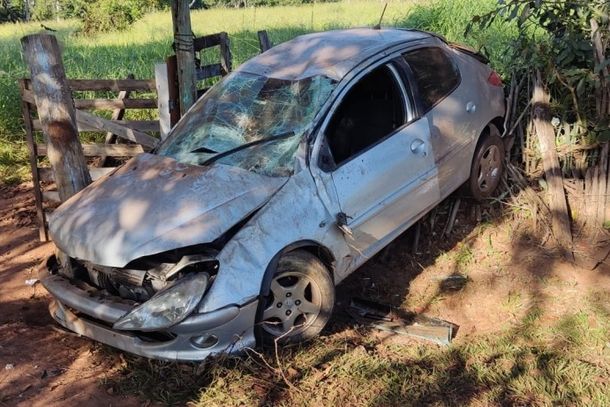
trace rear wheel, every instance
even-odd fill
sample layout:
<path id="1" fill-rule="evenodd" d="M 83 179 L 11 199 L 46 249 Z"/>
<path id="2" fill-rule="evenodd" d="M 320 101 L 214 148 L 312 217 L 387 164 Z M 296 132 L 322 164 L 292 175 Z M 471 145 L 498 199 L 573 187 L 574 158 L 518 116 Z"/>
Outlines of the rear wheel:
<path id="1" fill-rule="evenodd" d="M 318 335 L 324 327 L 330 318 L 334 304 L 334 284 L 331 276 L 322 262 L 309 252 L 298 250 L 285 254 L 280 258 L 277 270 L 270 284 L 268 295 L 264 296 L 259 307 L 259 322 L 257 328 L 264 343 L 271 343 L 278 339 L 284 343 L 294 343 L 308 340 Z"/>
<path id="2" fill-rule="evenodd" d="M 480 141 L 475 152 L 470 174 L 469 185 L 469 189 L 472 196 L 479 201 L 492 197 L 500 182 L 504 168 L 504 145 L 495 127 L 490 127 L 491 131 Z"/>

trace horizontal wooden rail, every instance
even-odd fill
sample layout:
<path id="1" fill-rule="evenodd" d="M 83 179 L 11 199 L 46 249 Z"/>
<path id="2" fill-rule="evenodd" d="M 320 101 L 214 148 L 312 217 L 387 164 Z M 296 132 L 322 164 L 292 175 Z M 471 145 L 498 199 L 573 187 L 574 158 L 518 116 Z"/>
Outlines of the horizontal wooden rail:
<path id="1" fill-rule="evenodd" d="M 113 123 L 127 127 L 133 129 L 145 132 L 160 132 L 160 126 L 159 121 L 155 120 L 111 120 Z M 77 123 L 78 131 L 100 131 L 95 128 L 86 124 L 82 123 Z M 33 129 L 39 132 L 42 128 L 39 120 L 33 120 Z"/>
<path id="2" fill-rule="evenodd" d="M 223 75 L 224 71 L 221 64 L 212 64 L 210 65 L 206 65 L 196 69 L 195 73 L 197 80 L 202 80 L 214 77 Z"/>
<path id="3" fill-rule="evenodd" d="M 116 167 L 89 167 L 89 170 L 91 178 L 94 181 L 116 169 Z M 42 167 L 38 169 L 40 180 L 44 182 L 54 182 L 54 175 L 52 169 L 49 167 Z M 50 196 L 45 196 L 45 191 L 43 194 L 43 199 L 48 201 L 55 202 L 59 202 L 59 197 L 51 193 L 54 191 L 47 191 L 46 193 L 50 193 Z"/>
<path id="4" fill-rule="evenodd" d="M 75 99 L 74 101 L 76 109 L 157 109 L 157 98 L 151 98 L 149 99 Z M 22 98 L 26 103 L 35 104 L 34 92 L 30 90 L 24 90 L 22 93 Z"/>
<path id="5" fill-rule="evenodd" d="M 156 88 L 155 80 L 151 79 L 147 80 L 127 79 L 69 79 L 68 84 L 73 91 L 112 91 L 116 92 L 123 91 L 154 91 Z"/>
<path id="6" fill-rule="evenodd" d="M 212 47 L 220 45 L 222 41 L 225 41 L 227 34 L 223 32 L 221 33 L 217 33 L 195 38 L 193 40 L 193 44 L 195 52 L 201 51 L 203 49 Z"/>
<path id="7" fill-rule="evenodd" d="M 111 132 L 116 135 L 123 138 L 151 148 L 155 146 L 158 142 L 158 139 L 137 130 L 131 129 L 111 121 L 80 110 L 76 110 L 76 117 L 77 123 L 89 126 L 98 130 Z"/>
<path id="8" fill-rule="evenodd" d="M 76 109 L 157 109 L 157 99 L 149 99 L 75 99 L 74 101 Z"/>
<path id="9" fill-rule="evenodd" d="M 143 148 L 140 145 L 134 144 L 82 144 L 83 150 L 85 156 L 90 157 L 98 156 L 121 157 L 131 157 L 144 152 Z M 37 152 L 38 156 L 47 156 L 47 144 L 37 144 Z"/>

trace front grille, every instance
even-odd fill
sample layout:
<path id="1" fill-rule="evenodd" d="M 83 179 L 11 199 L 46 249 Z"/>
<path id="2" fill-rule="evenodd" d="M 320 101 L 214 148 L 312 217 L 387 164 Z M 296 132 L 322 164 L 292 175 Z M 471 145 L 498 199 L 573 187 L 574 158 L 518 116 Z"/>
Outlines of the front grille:
<path id="1" fill-rule="evenodd" d="M 175 339 L 177 335 L 167 332 L 151 332 L 131 331 L 131 333 L 135 335 L 143 341 L 147 342 L 156 343 L 169 342 Z"/>
<path id="2" fill-rule="evenodd" d="M 126 269 L 122 268 L 108 267 L 96 265 L 88 262 L 82 262 L 83 266 L 90 272 L 100 273 L 109 277 L 111 280 L 133 286 L 142 286 L 147 272 L 144 270 Z"/>

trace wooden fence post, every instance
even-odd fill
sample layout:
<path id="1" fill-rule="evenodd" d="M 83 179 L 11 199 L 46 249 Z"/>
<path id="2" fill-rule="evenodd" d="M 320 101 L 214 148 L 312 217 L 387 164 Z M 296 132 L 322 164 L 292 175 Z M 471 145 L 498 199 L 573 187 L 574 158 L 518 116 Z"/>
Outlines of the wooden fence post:
<path id="1" fill-rule="evenodd" d="M 268 36 L 268 34 L 266 30 L 262 30 L 257 32 L 259 42 L 259 46 L 262 53 L 266 51 L 272 47 L 272 44 Z"/>
<path id="2" fill-rule="evenodd" d="M 532 99 L 533 111 L 533 121 L 536 134 L 539 141 L 545 175 L 549 191 L 552 226 L 553 233 L 559 244 L 565 249 L 571 251 L 572 247 L 572 238 L 569 214 L 563 183 L 563 179 L 555 144 L 555 132 L 551 123 L 550 104 L 550 97 L 544 87 L 539 72 L 538 73 Z"/>
<path id="3" fill-rule="evenodd" d="M 160 134 L 161 141 L 165 139 L 171 129 L 170 110 L 169 82 L 168 77 L 168 69 L 166 63 L 159 63 L 154 65 L 155 79 L 157 94 L 157 101 L 159 114 Z"/>
<path id="4" fill-rule="evenodd" d="M 171 5 L 175 50 L 177 61 L 177 68 L 179 88 L 179 93 L 180 111 L 182 115 L 193 105 L 196 99 L 195 59 L 193 37 L 191 25 L 189 1 L 185 0 L 172 0 Z"/>
<path id="5" fill-rule="evenodd" d="M 180 117 L 179 95 L 179 91 L 177 75 L 177 59 L 175 55 L 173 55 L 167 58 L 166 58 L 168 85 L 169 110 L 170 116 L 170 127 L 172 127 L 179 121 Z"/>
<path id="6" fill-rule="evenodd" d="M 43 132 L 48 143 L 48 157 L 53 170 L 60 199 L 64 201 L 89 184 L 91 180 L 84 154 L 78 136 L 74 107 L 70 89 L 67 83 L 59 46 L 55 37 L 48 34 L 34 34 L 23 37 L 21 41 L 25 59 L 30 69 L 32 85 L 34 92 L 36 105 Z"/>
<path id="7" fill-rule="evenodd" d="M 232 71 L 232 57 L 230 47 L 230 42 L 228 34 L 225 32 L 220 32 L 220 63 L 224 72 L 224 75 L 226 75 Z"/>
<path id="8" fill-rule="evenodd" d="M 49 241 L 46 225 L 46 218 L 43 205 L 43 197 L 40 185 L 40 177 L 38 169 L 38 155 L 37 146 L 34 139 L 34 132 L 32 120 L 32 114 L 29 103 L 22 99 L 26 90 L 29 90 L 30 82 L 23 77 L 19 82 L 21 97 L 21 103 L 22 111 L 26 133 L 26 140 L 29 151 L 29 161 L 32 174 L 33 188 L 34 196 L 39 228 L 39 239 L 42 241 Z"/>

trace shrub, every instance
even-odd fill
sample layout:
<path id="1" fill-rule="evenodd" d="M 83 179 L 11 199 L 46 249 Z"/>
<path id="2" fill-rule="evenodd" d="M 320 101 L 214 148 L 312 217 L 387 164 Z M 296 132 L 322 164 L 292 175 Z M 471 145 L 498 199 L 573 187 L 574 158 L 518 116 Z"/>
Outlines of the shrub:
<path id="1" fill-rule="evenodd" d="M 201 5 L 203 8 L 216 7 L 240 7 L 283 6 L 306 4 L 313 3 L 314 0 L 201 0 Z M 318 3 L 331 2 L 335 2 L 340 0 L 315 0 Z"/>
<path id="2" fill-rule="evenodd" d="M 87 3 L 84 10 L 82 31 L 86 34 L 91 34 L 99 32 L 116 31 L 124 30 L 141 17 L 148 12 L 159 8 L 160 2 L 156 0 L 99 0 Z"/>
<path id="3" fill-rule="evenodd" d="M 30 10 L 31 15 L 31 19 L 39 21 L 47 20 L 57 18 L 67 18 L 80 17 L 84 14 L 84 10 L 87 5 L 87 0 L 36 0 Z"/>
<path id="4" fill-rule="evenodd" d="M 610 139 L 610 131 L 607 126 L 610 119 L 609 108 L 601 102 L 608 103 L 604 94 L 610 95 L 606 74 L 610 61 L 607 57 L 610 53 L 610 28 L 608 24 L 610 17 L 610 3 L 606 0 L 575 0 L 567 2 L 559 2 L 552 0 L 541 0 L 533 2 L 526 0 L 510 0 L 498 4 L 495 10 L 483 15 L 474 15 L 470 26 L 484 28 L 498 20 L 503 20 L 515 26 L 518 31 L 518 36 L 511 44 L 507 66 L 510 71 L 517 75 L 530 75 L 538 70 L 544 79 L 555 105 L 554 113 L 569 123 L 578 122 L 583 129 L 589 129 L 588 135 L 601 142 Z M 598 35 L 601 55 L 596 56 L 591 38 Z"/>

